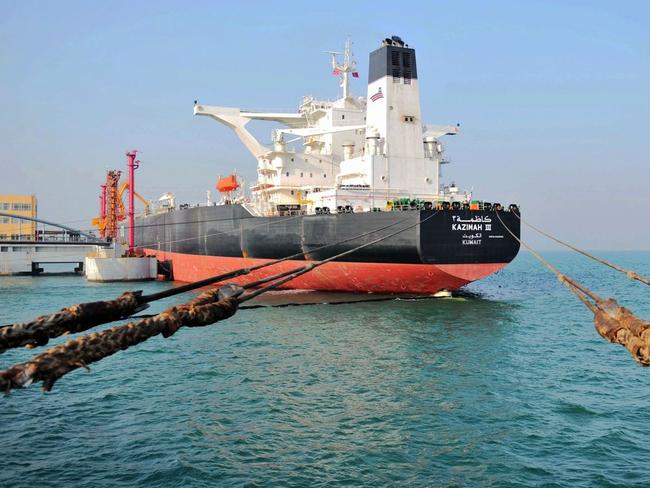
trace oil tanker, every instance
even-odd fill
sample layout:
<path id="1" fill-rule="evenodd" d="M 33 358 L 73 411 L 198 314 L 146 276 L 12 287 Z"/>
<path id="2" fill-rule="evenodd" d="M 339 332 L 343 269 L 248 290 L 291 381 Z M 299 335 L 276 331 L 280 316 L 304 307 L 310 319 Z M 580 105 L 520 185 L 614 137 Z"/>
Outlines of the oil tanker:
<path id="1" fill-rule="evenodd" d="M 155 209 L 137 219 L 135 231 L 136 245 L 141 250 L 168 264 L 175 280 L 192 281 L 304 252 L 305 256 L 256 271 L 234 281 L 242 284 L 338 254 L 400 229 L 405 231 L 324 265 L 285 284 L 282 288 L 315 290 L 427 295 L 452 290 L 501 270 L 518 254 L 519 246 L 504 225 L 518 237 L 520 232 L 519 207 L 476 200 L 454 184 L 441 184 L 441 166 L 446 163 L 441 138 L 459 133 L 459 125 L 429 125 L 422 122 L 416 54 L 398 35 L 384 39 L 378 49 L 370 53 L 367 97 L 354 97 L 350 90 L 351 79 L 359 77 L 349 38 L 342 53 L 330 52 L 332 73 L 340 81 L 341 97 L 333 102 L 304 96 L 296 113 L 258 112 L 226 107 L 210 106 L 195 101 L 193 114 L 211 118 L 231 128 L 257 160 L 257 181 L 245 192 L 236 174 L 218 180 L 221 202 L 177 206 L 173 194 L 164 194 Z M 245 126 L 252 120 L 274 122 L 282 126 L 272 132 L 272 147 L 261 144 Z"/>

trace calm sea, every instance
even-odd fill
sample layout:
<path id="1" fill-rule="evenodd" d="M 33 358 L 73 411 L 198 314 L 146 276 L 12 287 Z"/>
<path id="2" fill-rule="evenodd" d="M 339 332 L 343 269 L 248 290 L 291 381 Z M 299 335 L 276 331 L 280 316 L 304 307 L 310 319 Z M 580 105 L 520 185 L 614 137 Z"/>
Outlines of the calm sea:
<path id="1" fill-rule="evenodd" d="M 61 379 L 48 395 L 35 386 L 0 398 L 1 486 L 118 486 L 443 486 L 650 486 L 648 433 L 650 429 L 650 370 L 637 366 L 622 347 L 606 343 L 596 334 L 589 311 L 525 252 L 502 272 L 467 288 L 465 296 L 449 299 L 404 300 L 262 308 L 242 311 L 224 323 L 203 329 L 182 329 L 170 339 L 156 338 Z M 130 284 L 89 284 L 81 277 L 0 277 L 0 324 L 23 320 L 76 302 L 115 297 Z M 554 264 L 604 297 L 614 296 L 646 320 L 650 320 L 650 289 L 577 255 L 557 252 L 546 254 Z M 623 266 L 650 276 L 650 252 L 601 254 Z M 2 369 L 33 354 L 21 349 L 0 355 Z M 162 282 L 131 285 L 149 291 L 171 286 Z M 340 297 L 321 295 L 306 298 L 316 301 L 338 301 Z"/>

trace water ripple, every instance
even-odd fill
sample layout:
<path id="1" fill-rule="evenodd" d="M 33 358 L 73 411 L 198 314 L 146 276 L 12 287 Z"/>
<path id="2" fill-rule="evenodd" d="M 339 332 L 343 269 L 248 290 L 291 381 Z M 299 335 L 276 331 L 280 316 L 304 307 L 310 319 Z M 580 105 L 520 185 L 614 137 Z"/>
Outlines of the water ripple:
<path id="1" fill-rule="evenodd" d="M 2 399 L 2 442 L 5 466 L 0 472 L 0 486 L 15 486 L 315 486 L 649 486 L 647 428 L 650 423 L 648 372 L 634 365 L 622 348 L 606 344 L 596 334 L 585 308 L 524 254 L 499 274 L 469 287 L 460 298 L 440 300 L 398 300 L 328 306 L 261 308 L 243 311 L 217 327 L 183 330 L 168 340 L 157 338 L 136 349 L 122 352 L 92 367 L 92 372 L 78 371 L 63 379 L 49 395 L 32 390 L 14 392 Z M 4 323 L 18 320 L 77 301 L 113 297 L 122 285 L 94 286 L 73 278 L 25 278 L 0 279 Z M 609 273 L 601 273 L 569 254 L 551 254 L 553 262 L 604 296 L 617 296 L 641 316 L 650 317 L 646 290 Z M 649 253 L 626 253 L 609 257 L 622 264 L 650 275 Z M 30 357 L 29 350 L 0 355 L 2 366 Z M 142 285 L 150 291 L 166 285 L 152 283 Z M 314 302 L 333 300 L 317 295 Z"/>

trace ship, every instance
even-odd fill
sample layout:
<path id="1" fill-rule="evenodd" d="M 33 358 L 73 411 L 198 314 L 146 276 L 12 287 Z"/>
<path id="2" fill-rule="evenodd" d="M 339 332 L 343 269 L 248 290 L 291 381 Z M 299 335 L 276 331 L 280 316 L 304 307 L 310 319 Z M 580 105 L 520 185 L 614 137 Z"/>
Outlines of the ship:
<path id="1" fill-rule="evenodd" d="M 359 77 L 349 38 L 342 52 L 330 52 L 332 73 L 340 83 L 340 98 L 333 101 L 304 97 L 295 112 L 263 112 L 194 103 L 194 114 L 218 121 L 231 129 L 257 161 L 257 181 L 246 189 L 235 174 L 220 179 L 217 186 L 222 192 L 222 201 L 177 205 L 172 192 L 163 196 L 155 209 L 137 219 L 135 229 L 136 246 L 141 252 L 158 257 L 175 280 L 189 282 L 299 254 L 298 258 L 285 261 L 233 280 L 241 285 L 350 250 L 400 228 L 403 232 L 332 261 L 281 286 L 286 289 L 393 294 L 430 295 L 449 292 L 501 270 L 517 256 L 519 245 L 509 232 L 520 237 L 519 206 L 474 199 L 472 192 L 462 191 L 456 184 L 442 184 L 441 168 L 446 162 L 442 138 L 459 134 L 460 125 L 428 125 L 422 121 L 416 51 L 398 36 L 384 38 L 377 49 L 370 53 L 366 97 L 351 95 L 351 81 Z M 269 121 L 281 127 L 273 130 L 271 146 L 261 144 L 245 126 L 252 121 Z"/>

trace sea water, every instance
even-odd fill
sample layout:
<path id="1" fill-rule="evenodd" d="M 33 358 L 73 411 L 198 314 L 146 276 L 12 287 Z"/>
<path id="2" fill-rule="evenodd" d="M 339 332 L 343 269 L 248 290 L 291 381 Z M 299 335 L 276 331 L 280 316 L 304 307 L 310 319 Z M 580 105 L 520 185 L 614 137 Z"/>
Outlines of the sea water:
<path id="1" fill-rule="evenodd" d="M 650 369 L 637 366 L 623 347 L 605 342 L 595 333 L 591 313 L 528 254 L 524 252 L 502 272 L 467 287 L 467 291 L 456 298 L 272 307 L 243 310 L 225 322 L 205 328 L 182 329 L 170 339 L 157 338 L 61 378 L 51 393 L 43 394 L 37 385 L 0 397 L 1 486 L 115 486 L 572 486 L 650 486 L 648 431 L 650 427 Z M 126 289 L 161 290 L 171 283 L 92 284 L 79 277 L 0 277 L 0 324 L 26 320 L 73 303 L 112 298 Z M 546 253 L 555 265 L 603 297 L 615 297 L 644 320 L 650 320 L 650 288 L 585 258 L 567 252 Z M 650 252 L 600 253 L 622 266 L 650 276 Z M 0 369 L 28 358 L 38 350 L 13 350 L 0 355 Z M 188 294 L 155 304 L 153 312 L 192 296 Z M 323 294 L 310 297 L 315 302 L 339 301 Z"/>

